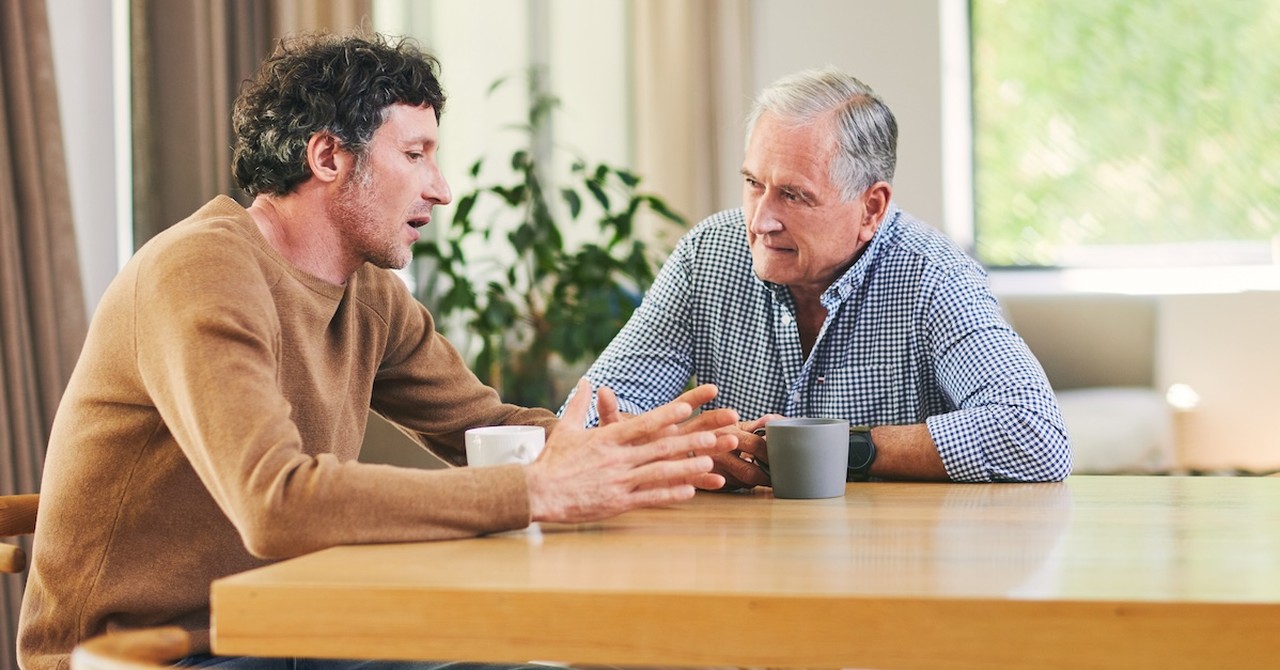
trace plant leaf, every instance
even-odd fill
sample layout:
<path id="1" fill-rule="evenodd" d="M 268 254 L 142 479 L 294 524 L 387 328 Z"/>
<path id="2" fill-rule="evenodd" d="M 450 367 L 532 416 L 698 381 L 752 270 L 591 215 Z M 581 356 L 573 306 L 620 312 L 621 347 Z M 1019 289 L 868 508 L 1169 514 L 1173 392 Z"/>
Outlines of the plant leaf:
<path id="1" fill-rule="evenodd" d="M 453 223 L 459 225 L 466 225 L 470 213 L 477 199 L 477 194 L 474 192 L 467 194 L 460 199 L 457 204 L 452 219 Z"/>
<path id="2" fill-rule="evenodd" d="M 609 210 L 609 198 L 599 183 L 593 180 L 589 180 L 585 182 L 588 189 L 598 203 L 607 211 Z"/>
<path id="3" fill-rule="evenodd" d="M 686 224 L 686 219 L 681 215 L 670 209 L 665 201 L 655 196 L 647 195 L 642 197 L 647 203 L 652 211 L 671 221 L 682 225 Z"/>
<path id="4" fill-rule="evenodd" d="M 581 198 L 575 189 L 568 188 L 562 188 L 561 191 L 562 196 L 569 208 L 571 218 L 576 220 L 580 214 L 582 203 Z"/>

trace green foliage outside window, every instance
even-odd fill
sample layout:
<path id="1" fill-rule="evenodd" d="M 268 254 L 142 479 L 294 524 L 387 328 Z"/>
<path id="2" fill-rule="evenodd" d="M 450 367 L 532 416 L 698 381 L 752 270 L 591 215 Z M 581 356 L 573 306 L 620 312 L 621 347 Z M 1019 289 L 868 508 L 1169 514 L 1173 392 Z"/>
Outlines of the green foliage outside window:
<path id="1" fill-rule="evenodd" d="M 1195 263 L 1212 263 L 1213 250 L 1232 249 L 1270 262 L 1271 244 L 1280 234 L 1280 1 L 1262 0 L 972 0 L 975 149 L 976 235 L 978 257 L 992 266 Z"/>

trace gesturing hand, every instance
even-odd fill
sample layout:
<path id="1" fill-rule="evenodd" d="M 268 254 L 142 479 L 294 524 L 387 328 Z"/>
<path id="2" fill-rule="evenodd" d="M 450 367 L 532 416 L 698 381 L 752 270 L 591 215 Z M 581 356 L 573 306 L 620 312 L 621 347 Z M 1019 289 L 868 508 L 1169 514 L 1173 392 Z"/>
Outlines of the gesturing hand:
<path id="1" fill-rule="evenodd" d="M 582 428 L 592 395 L 589 383 L 582 379 L 564 411 L 561 423 L 550 435 L 543 453 L 527 469 L 533 521 L 580 522 L 607 518 L 635 508 L 672 503 L 692 497 L 696 487 L 724 481 L 709 473 L 712 468 L 711 456 L 732 451 L 737 445 L 736 435 L 718 435 L 714 432 L 737 421 L 737 413 L 727 409 L 707 411 L 688 421 L 694 410 L 714 398 L 718 390 L 712 385 L 702 385 L 687 392 L 670 403 L 624 421 L 617 420 L 617 402 L 611 390 L 599 389 L 602 424 L 609 413 L 609 424 L 593 429 Z"/>

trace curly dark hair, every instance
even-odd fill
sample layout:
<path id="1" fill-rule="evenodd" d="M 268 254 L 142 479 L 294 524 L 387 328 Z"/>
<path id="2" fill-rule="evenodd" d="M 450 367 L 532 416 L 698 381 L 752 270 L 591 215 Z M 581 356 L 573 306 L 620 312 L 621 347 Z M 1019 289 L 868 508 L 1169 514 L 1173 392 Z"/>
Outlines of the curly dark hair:
<path id="1" fill-rule="evenodd" d="M 237 184 L 252 196 L 264 193 L 283 196 L 312 175 L 305 159 L 306 144 L 315 133 L 323 131 L 331 133 L 362 162 L 375 131 L 385 120 L 388 106 L 398 103 L 433 107 L 438 122 L 446 99 L 439 81 L 439 62 L 409 39 L 399 38 L 392 43 L 379 34 L 370 37 L 308 34 L 282 38 L 273 54 L 263 62 L 254 78 L 247 80 L 233 106 L 232 119 L 235 141 L 231 168 Z"/>

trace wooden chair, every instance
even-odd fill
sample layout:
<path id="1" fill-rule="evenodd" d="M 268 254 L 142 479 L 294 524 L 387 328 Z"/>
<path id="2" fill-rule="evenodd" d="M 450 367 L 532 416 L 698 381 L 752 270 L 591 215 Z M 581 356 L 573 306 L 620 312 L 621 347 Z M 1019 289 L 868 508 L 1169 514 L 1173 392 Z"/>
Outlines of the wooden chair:
<path id="1" fill-rule="evenodd" d="M 192 654 L 201 645 L 186 631 L 176 626 L 109 633 L 87 640 L 74 649 L 71 660 L 71 668 L 78 670 L 139 670 L 168 667 L 170 662 Z M 35 529 L 39 498 L 38 494 L 0 495 L 0 537 L 13 537 L 32 534 Z M 21 547 L 10 543 L 0 543 L 0 573 L 19 573 L 27 568 L 27 555 Z"/>
<path id="2" fill-rule="evenodd" d="M 39 494 L 0 495 L 0 537 L 13 537 L 32 534 L 35 529 Z M 24 571 L 27 565 L 26 552 L 19 546 L 7 543 L 0 543 L 0 573 L 18 573 Z"/>
<path id="3" fill-rule="evenodd" d="M 162 627 L 112 632 L 100 635 L 83 642 L 74 649 L 70 661 L 71 670 L 147 670 L 170 667 L 171 662 L 192 654 L 200 645 L 188 631 L 178 627 Z"/>

